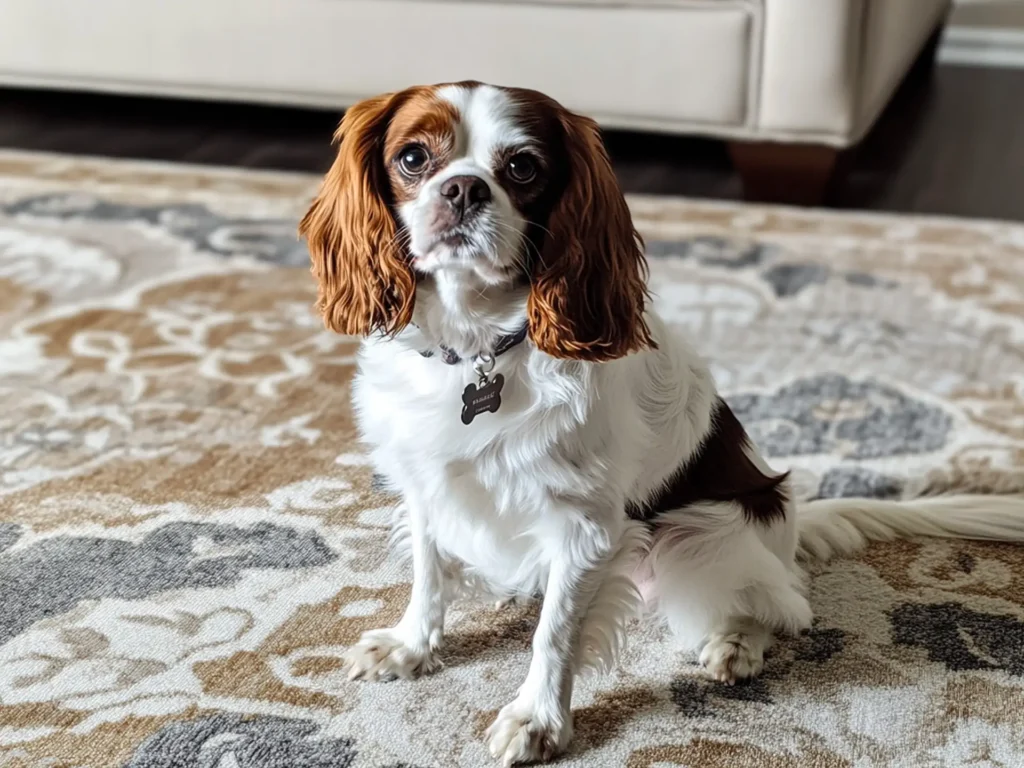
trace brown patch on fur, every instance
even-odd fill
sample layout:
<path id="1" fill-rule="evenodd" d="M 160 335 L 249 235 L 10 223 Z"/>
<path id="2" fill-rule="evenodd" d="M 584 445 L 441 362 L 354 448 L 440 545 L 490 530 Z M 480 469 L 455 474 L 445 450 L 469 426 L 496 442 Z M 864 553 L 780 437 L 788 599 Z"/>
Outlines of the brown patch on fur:
<path id="1" fill-rule="evenodd" d="M 411 321 L 416 283 L 390 207 L 392 196 L 382 156 L 383 141 L 390 121 L 409 93 L 388 94 L 361 102 L 347 111 L 333 138 L 339 145 L 337 157 L 324 179 L 319 192 L 299 226 L 299 232 L 308 242 L 312 263 L 312 272 L 319 286 L 316 308 L 322 315 L 327 328 L 343 334 L 364 335 L 380 331 L 389 334 L 397 333 Z"/>
<path id="2" fill-rule="evenodd" d="M 524 121 L 531 133 L 543 133 L 550 129 L 558 148 L 551 152 L 558 175 L 553 180 L 553 201 L 542 234 L 540 251 L 532 270 L 528 312 L 531 340 L 544 352 L 558 358 L 597 361 L 611 360 L 654 345 L 644 315 L 647 268 L 640 236 L 634 228 L 628 207 L 619 187 L 595 121 L 572 113 L 541 93 L 518 89 L 509 89 L 524 113 Z"/>
<path id="3" fill-rule="evenodd" d="M 530 222 L 531 292 L 528 303 L 529 335 L 539 349 L 557 358 L 605 362 L 654 345 L 644 315 L 647 269 L 642 244 L 613 171 L 596 122 L 570 112 L 542 93 L 520 89 L 507 89 L 520 107 L 525 128 L 544 148 L 552 173 L 527 186 L 500 179 L 515 204 Z M 340 150 L 299 230 L 308 241 L 319 292 L 317 306 L 328 328 L 345 334 L 397 333 L 412 320 L 416 282 L 391 206 L 413 198 L 423 182 L 446 164 L 453 144 L 457 110 L 436 97 L 437 86 L 413 88 L 360 102 L 347 112 L 335 135 Z M 416 141 L 432 153 L 431 165 L 423 175 L 410 181 L 391 162 L 406 144 Z M 471 88 L 479 84 L 466 81 L 455 85 Z"/>
<path id="4" fill-rule="evenodd" d="M 749 522 L 759 522 L 767 525 L 784 518 L 787 499 L 784 483 L 789 473 L 773 476 L 765 475 L 753 462 L 745 449 L 749 442 L 746 432 L 727 404 L 719 398 L 712 417 L 712 427 L 695 456 L 677 471 L 665 486 L 642 506 L 627 504 L 627 514 L 634 519 L 653 521 L 661 514 L 703 502 L 734 502 L 741 506 Z"/>
<path id="5" fill-rule="evenodd" d="M 414 141 L 421 141 L 425 143 L 454 143 L 455 127 L 460 118 L 458 111 L 455 106 L 437 96 L 434 88 L 415 88 L 405 92 L 401 106 L 395 113 L 388 127 L 384 148 L 385 162 L 391 162 L 398 151 L 407 144 Z"/>
<path id="6" fill-rule="evenodd" d="M 550 129 L 544 126 L 533 127 L 532 141 L 527 152 L 524 147 L 506 147 L 499 150 L 492 159 L 494 174 L 514 206 L 536 231 L 532 233 L 527 229 L 527 237 L 533 234 L 537 235 L 537 240 L 542 243 L 544 233 L 542 228 L 546 225 L 553 203 L 547 191 L 552 179 L 551 159 L 547 156 L 551 149 L 553 140 Z M 536 165 L 536 175 L 534 179 L 525 183 L 514 180 L 510 175 L 509 164 L 514 157 L 522 154 L 529 155 Z M 537 253 L 531 249 L 530 257 Z"/>
<path id="7" fill-rule="evenodd" d="M 397 110 L 387 130 L 383 148 L 383 159 L 390 179 L 394 202 L 401 203 L 414 199 L 423 184 L 449 164 L 455 145 L 455 129 L 460 115 L 453 105 L 438 98 L 432 89 L 419 88 L 412 91 L 407 97 L 401 108 Z M 413 143 L 419 144 L 426 148 L 430 155 L 430 165 L 421 176 L 411 179 L 401 173 L 397 164 L 402 149 Z"/>

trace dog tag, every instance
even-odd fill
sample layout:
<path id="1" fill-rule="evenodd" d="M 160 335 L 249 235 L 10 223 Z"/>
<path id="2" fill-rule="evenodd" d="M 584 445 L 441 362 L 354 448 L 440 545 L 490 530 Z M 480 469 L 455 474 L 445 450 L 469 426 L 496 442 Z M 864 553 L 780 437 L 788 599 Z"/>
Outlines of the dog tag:
<path id="1" fill-rule="evenodd" d="M 488 412 L 492 413 L 497 412 L 501 405 L 501 392 L 504 382 L 504 377 L 500 373 L 489 379 L 485 376 L 481 376 L 480 386 L 471 382 L 465 389 L 462 397 L 463 405 L 461 419 L 465 425 L 470 425 L 477 415 Z"/>

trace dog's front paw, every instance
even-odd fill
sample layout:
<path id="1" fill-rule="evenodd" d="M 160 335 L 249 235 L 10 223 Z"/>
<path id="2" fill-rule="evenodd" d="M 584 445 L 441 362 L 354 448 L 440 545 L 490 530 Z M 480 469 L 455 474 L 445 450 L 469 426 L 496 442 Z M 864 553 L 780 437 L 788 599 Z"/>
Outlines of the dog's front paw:
<path id="1" fill-rule="evenodd" d="M 761 644 L 752 641 L 747 635 L 741 633 L 713 634 L 700 654 L 700 662 L 711 677 L 717 681 L 733 686 L 737 681 L 756 677 L 764 668 L 764 652 Z"/>
<path id="2" fill-rule="evenodd" d="M 503 768 L 515 765 L 549 760 L 565 751 L 572 737 L 572 718 L 570 713 L 545 717 L 534 707 L 515 701 L 502 709 L 486 733 L 491 754 L 501 761 Z"/>
<path id="3" fill-rule="evenodd" d="M 440 665 L 435 652 L 436 643 L 427 643 L 420 646 L 409 646 L 395 629 L 384 629 L 365 632 L 358 643 L 350 649 L 345 658 L 349 680 L 386 681 L 400 678 L 410 680 L 435 671 Z"/>

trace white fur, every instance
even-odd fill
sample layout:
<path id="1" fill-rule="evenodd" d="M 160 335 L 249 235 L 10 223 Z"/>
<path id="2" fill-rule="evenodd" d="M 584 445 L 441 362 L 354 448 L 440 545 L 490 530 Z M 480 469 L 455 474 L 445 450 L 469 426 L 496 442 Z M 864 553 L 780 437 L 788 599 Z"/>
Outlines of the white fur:
<path id="1" fill-rule="evenodd" d="M 990 496 L 969 494 L 921 498 L 900 502 L 869 499 L 826 499 L 810 502 L 801 507 L 798 522 L 801 554 L 823 560 L 835 555 L 848 555 L 860 550 L 869 541 L 886 541 L 909 536 L 927 536 L 996 541 L 1024 541 L 1024 497 L 1018 495 Z"/>
<path id="2" fill-rule="evenodd" d="M 468 88 L 454 85 L 441 88 L 437 96 L 455 107 L 461 118 L 454 128 L 454 150 L 446 166 L 426 182 L 415 198 L 401 205 L 400 214 L 409 233 L 409 247 L 417 271 L 438 276 L 438 292 L 443 297 L 458 284 L 474 283 L 481 287 L 499 285 L 506 280 L 509 271 L 521 258 L 526 221 L 516 209 L 495 176 L 494 160 L 503 149 L 529 149 L 530 140 L 517 123 L 513 105 L 504 91 L 491 86 Z M 438 242 L 429 225 L 441 185 L 454 176 L 477 176 L 487 183 L 493 195 L 492 203 L 478 216 L 458 229 L 469 240 L 467 244 L 454 247 Z"/>
<path id="3" fill-rule="evenodd" d="M 544 596 L 529 672 L 515 700 L 503 708 L 488 733 L 491 751 L 505 765 L 550 757 L 565 749 L 572 735 L 571 701 L 574 675 L 587 665 L 605 669 L 615 662 L 627 623 L 644 598 L 689 649 L 703 648 L 701 660 L 712 677 L 728 683 L 759 673 L 774 632 L 800 632 L 812 619 L 797 558 L 799 532 L 803 549 L 813 555 L 853 551 L 867 539 L 917 534 L 1024 539 L 1022 501 L 970 497 L 899 504 L 848 500 L 816 502 L 768 526 L 749 522 L 735 503 L 702 503 L 664 515 L 655 534 L 623 513 L 627 501 L 643 502 L 698 450 L 709 429 L 717 393 L 707 367 L 684 340 L 671 333 L 654 313 L 647 317 L 658 348 L 602 364 L 555 360 L 525 342 L 498 358 L 495 371 L 506 378 L 500 411 L 480 415 L 469 427 L 460 422 L 461 393 L 474 378 L 469 361 L 454 366 L 418 353 L 443 341 L 466 358 L 493 349 L 496 339 L 524 322 L 526 290 L 494 285 L 460 259 L 439 259 L 427 266 L 417 294 L 414 324 L 393 339 L 370 338 L 363 343 L 353 393 L 355 412 L 375 465 L 404 500 L 396 515 L 396 538 L 411 555 L 414 581 L 408 610 L 397 626 L 365 635 L 349 657 L 353 678 L 411 677 L 437 667 L 447 601 L 467 587 L 487 589 L 501 598 Z M 492 146 L 515 134 L 512 116 L 488 90 L 466 94 L 456 89 L 448 96 L 461 110 L 465 161 L 484 174 Z M 415 204 L 401 215 L 415 229 Z M 759 467 L 768 466 L 748 447 Z"/>

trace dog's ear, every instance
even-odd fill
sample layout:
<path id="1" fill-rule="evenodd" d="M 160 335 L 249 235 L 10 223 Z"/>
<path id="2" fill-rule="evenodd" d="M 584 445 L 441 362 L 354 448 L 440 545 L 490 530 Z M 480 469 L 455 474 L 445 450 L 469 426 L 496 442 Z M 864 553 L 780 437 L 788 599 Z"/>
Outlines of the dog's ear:
<path id="1" fill-rule="evenodd" d="M 317 195 L 298 227 L 300 235 L 306 238 L 311 256 L 313 274 L 319 285 L 317 306 L 328 328 L 343 334 L 364 335 L 379 331 L 389 334 L 397 333 L 409 323 L 412 316 L 416 283 L 390 207 L 390 188 L 382 157 L 385 134 L 396 105 L 396 96 L 389 94 L 360 102 L 346 112 L 334 136 L 338 149 L 336 159 L 324 179 Z"/>
<path id="2" fill-rule="evenodd" d="M 617 359 L 639 349 L 655 346 L 644 316 L 647 269 L 642 243 L 633 226 L 630 212 L 616 179 L 596 122 L 558 108 L 565 164 L 568 170 L 563 182 L 564 188 L 550 215 L 539 258 L 534 265 L 528 311 L 530 337 L 539 349 L 557 358 L 597 361 Z"/>

